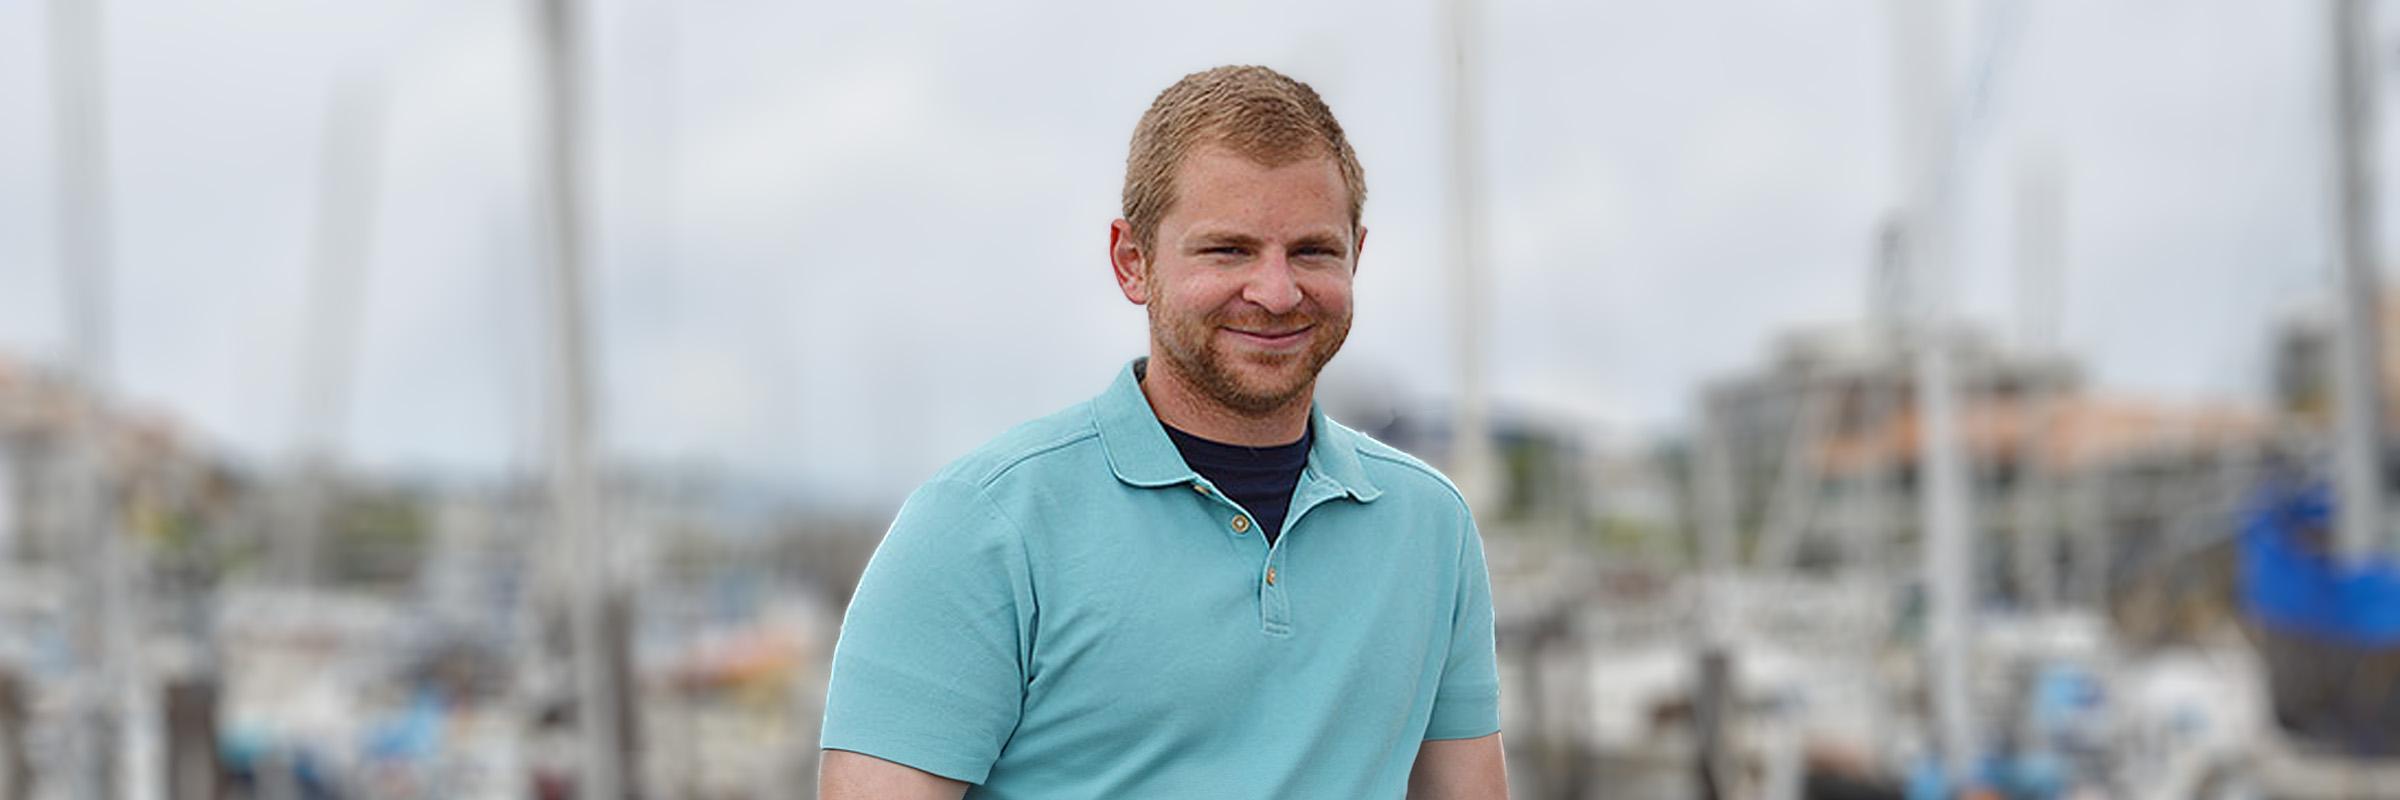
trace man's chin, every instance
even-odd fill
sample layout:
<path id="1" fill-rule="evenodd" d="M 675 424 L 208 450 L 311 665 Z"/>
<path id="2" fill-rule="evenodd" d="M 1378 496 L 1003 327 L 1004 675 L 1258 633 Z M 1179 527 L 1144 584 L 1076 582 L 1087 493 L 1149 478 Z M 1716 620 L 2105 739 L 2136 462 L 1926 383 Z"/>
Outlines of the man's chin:
<path id="1" fill-rule="evenodd" d="M 1193 387 L 1217 404 L 1243 414 L 1261 414 L 1283 410 L 1307 396 L 1316 376 L 1305 354 L 1214 352 L 1193 360 L 1185 369 Z"/>
<path id="2" fill-rule="evenodd" d="M 1234 382 L 1240 398 L 1225 398 L 1237 407 L 1253 411 L 1266 411 L 1282 409 L 1304 397 L 1313 380 L 1313 376 L 1277 372 L 1272 375 L 1245 374 L 1237 376 Z"/>

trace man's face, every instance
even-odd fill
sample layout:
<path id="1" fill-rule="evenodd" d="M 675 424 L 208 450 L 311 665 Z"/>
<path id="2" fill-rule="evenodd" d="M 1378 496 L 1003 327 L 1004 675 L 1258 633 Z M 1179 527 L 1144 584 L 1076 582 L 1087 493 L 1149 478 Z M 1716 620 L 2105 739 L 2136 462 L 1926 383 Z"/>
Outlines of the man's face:
<path id="1" fill-rule="evenodd" d="M 1257 416 L 1305 399 L 1317 374 L 1341 347 L 1350 326 L 1352 278 L 1364 230 L 1352 228 L 1346 189 L 1332 158 L 1313 158 L 1269 168 L 1222 148 L 1199 148 L 1186 159 L 1177 172 L 1178 199 L 1159 223 L 1153 245 L 1130 259 L 1122 222 L 1117 243 L 1118 279 L 1129 300 L 1147 305 L 1154 350 L 1181 381 L 1204 397 L 1232 411 Z"/>

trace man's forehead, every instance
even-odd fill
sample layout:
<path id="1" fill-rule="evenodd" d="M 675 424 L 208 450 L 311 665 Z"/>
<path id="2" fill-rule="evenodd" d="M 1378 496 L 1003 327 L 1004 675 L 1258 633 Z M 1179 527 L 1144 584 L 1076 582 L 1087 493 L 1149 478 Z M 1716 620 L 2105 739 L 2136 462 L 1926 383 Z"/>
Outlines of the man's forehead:
<path id="1" fill-rule="evenodd" d="M 1338 207 L 1346 218 L 1347 188 L 1341 180 L 1337 165 L 1330 159 L 1294 161 L 1278 165 L 1264 163 L 1227 151 L 1194 153 L 1179 168 L 1174 209 L 1181 210 L 1196 205 L 1216 204 L 1236 206 L 1211 213 L 1228 213 L 1265 203 L 1280 206 L 1296 205 L 1293 200 L 1320 200 L 1328 205 Z M 1216 194 L 1216 190 L 1269 192 L 1267 197 Z M 1302 179 L 1299 185 L 1285 183 L 1295 178 Z"/>

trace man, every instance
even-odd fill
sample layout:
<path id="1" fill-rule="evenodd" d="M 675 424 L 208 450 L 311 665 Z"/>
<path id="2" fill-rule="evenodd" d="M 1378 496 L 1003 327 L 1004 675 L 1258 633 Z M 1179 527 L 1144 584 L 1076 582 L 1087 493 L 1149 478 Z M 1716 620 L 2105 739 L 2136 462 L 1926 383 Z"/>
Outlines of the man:
<path id="1" fill-rule="evenodd" d="M 1313 406 L 1314 378 L 1346 338 L 1360 245 L 1364 174 L 1332 113 L 1308 86 L 1261 67 L 1224 67 L 1188 76 L 1161 94 L 1137 126 L 1128 160 L 1123 216 L 1109 230 L 1113 273 L 1126 299 L 1149 309 L 1149 358 L 1133 361 L 1097 399 L 1015 429 L 944 469 L 908 500 L 862 576 L 836 649 L 826 704 L 820 793 L 823 798 L 1505 798 L 1491 608 L 1481 541 L 1458 492 L 1431 467 L 1331 421 Z"/>

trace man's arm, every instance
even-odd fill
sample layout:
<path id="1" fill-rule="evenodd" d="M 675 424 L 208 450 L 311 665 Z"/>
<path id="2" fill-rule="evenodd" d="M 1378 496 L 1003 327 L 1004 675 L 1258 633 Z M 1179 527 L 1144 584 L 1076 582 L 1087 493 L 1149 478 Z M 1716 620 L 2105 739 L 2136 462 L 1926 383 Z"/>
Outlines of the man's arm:
<path id="1" fill-rule="evenodd" d="M 1503 750 L 1499 732 L 1472 739 L 1423 741 L 1411 772 L 1408 788 L 1409 800 L 1505 800 L 1508 796 Z"/>
<path id="2" fill-rule="evenodd" d="M 844 750 L 827 749 L 822 751 L 818 793 L 819 800 L 960 800 L 968 785 L 880 758 Z"/>
<path id="3" fill-rule="evenodd" d="M 847 609 L 829 671 L 819 746 L 823 750 L 860 754 L 969 784 L 985 782 L 1021 715 L 1033 603 L 1028 564 L 1014 526 L 974 483 L 937 478 L 920 488 L 905 504 L 863 572 Z M 871 765 L 861 773 L 828 756 L 825 786 L 839 786 L 832 778 L 857 774 L 874 781 L 864 794 L 828 794 L 840 797 L 898 796 L 875 790 L 886 778 Z M 962 792 L 953 784 L 947 797 L 958 798 Z"/>

